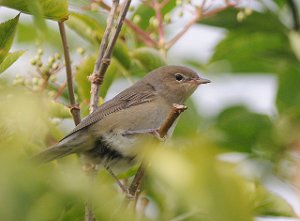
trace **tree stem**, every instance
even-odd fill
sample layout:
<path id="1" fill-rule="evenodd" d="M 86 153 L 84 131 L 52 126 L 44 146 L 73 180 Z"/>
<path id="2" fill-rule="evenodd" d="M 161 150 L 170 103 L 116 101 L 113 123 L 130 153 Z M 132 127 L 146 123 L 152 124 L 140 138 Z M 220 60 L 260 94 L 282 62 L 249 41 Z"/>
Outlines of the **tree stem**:
<path id="1" fill-rule="evenodd" d="M 64 21 L 59 21 L 58 24 L 63 47 L 64 55 L 66 70 L 66 74 L 68 89 L 70 104 L 70 109 L 75 125 L 78 125 L 80 122 L 81 121 L 80 116 L 80 109 L 78 104 L 76 104 L 75 95 L 74 96 L 73 79 L 72 74 L 71 63 L 67 41 L 64 23 Z"/>

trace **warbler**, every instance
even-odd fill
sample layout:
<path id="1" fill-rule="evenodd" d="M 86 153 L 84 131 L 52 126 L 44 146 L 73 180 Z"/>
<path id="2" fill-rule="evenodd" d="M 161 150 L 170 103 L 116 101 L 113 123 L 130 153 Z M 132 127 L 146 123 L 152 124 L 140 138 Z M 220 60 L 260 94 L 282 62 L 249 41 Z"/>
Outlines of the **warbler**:
<path id="1" fill-rule="evenodd" d="M 193 70 L 183 66 L 170 65 L 156 69 L 149 73 L 143 78 L 108 101 L 104 103 L 84 119 L 67 135 L 55 145 L 37 154 L 34 158 L 40 162 L 47 162 L 75 153 L 79 154 L 84 161 L 94 165 L 102 165 L 111 167 L 120 166 L 131 163 L 136 156 L 138 146 L 134 145 L 142 135 L 158 129 L 166 119 L 174 104 L 183 104 L 197 88 L 199 85 L 209 83 L 210 81 L 201 77 Z"/>

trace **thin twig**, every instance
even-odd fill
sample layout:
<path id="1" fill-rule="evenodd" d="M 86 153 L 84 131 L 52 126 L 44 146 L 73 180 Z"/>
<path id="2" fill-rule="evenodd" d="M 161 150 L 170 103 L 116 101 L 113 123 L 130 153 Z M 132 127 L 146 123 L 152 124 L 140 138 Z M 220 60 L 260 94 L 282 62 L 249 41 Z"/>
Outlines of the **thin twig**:
<path id="1" fill-rule="evenodd" d="M 94 68 L 93 73 L 90 77 L 91 84 L 91 88 L 90 109 L 90 114 L 94 111 L 98 104 L 98 100 L 99 88 L 103 81 L 103 79 L 105 72 L 101 73 L 101 69 L 100 68 L 102 63 L 107 61 L 104 60 L 104 55 L 107 49 L 107 47 L 113 26 L 114 22 L 114 16 L 115 18 L 117 12 L 117 8 L 119 4 L 119 0 L 113 0 L 113 5 L 107 20 L 107 25 L 100 45 L 97 59 Z"/>
<path id="2" fill-rule="evenodd" d="M 115 180 L 117 184 L 124 193 L 127 194 L 127 190 L 125 186 L 126 185 L 123 185 L 116 175 L 115 175 L 109 166 L 106 165 L 104 166 L 105 168 L 109 173 Z"/>
<path id="3" fill-rule="evenodd" d="M 146 45 L 150 47 L 157 47 L 157 42 L 155 41 L 151 38 L 149 33 L 145 31 L 135 24 L 130 20 L 125 18 L 124 23 L 136 33 L 138 38 Z M 104 9 L 110 11 L 111 9 L 111 7 L 104 2 L 102 1 L 94 0 L 92 1 L 98 4 Z"/>
<path id="4" fill-rule="evenodd" d="M 99 70 L 97 73 L 102 77 L 102 81 L 103 81 L 103 77 L 110 63 L 111 55 L 112 55 L 112 51 L 116 42 L 120 32 L 125 18 L 131 2 L 131 0 L 127 0 L 124 4 L 117 21 L 116 26 L 113 33 L 112 32 L 112 37 L 109 42 L 105 52 L 103 56 L 103 60 L 100 65 Z"/>
<path id="5" fill-rule="evenodd" d="M 152 47 L 157 47 L 157 43 L 150 37 L 149 33 L 148 33 L 130 21 L 131 20 L 125 19 L 124 24 L 125 22 L 128 27 L 129 27 L 136 33 L 138 38 L 146 44 L 147 46 Z"/>
<path id="6" fill-rule="evenodd" d="M 203 9 L 202 8 L 198 8 L 200 9 L 196 10 L 196 14 L 184 27 L 180 32 L 173 37 L 170 41 L 166 43 L 166 49 L 168 49 L 172 47 L 188 30 L 199 20 L 202 14 L 203 13 L 199 11 Z"/>
<path id="7" fill-rule="evenodd" d="M 166 49 L 168 49 L 172 47 L 190 28 L 197 22 L 204 18 L 209 17 L 218 13 L 228 8 L 236 6 L 236 3 L 228 3 L 226 6 L 218 8 L 212 10 L 207 12 L 203 12 L 206 1 L 204 1 L 200 7 L 196 7 L 196 14 L 184 27 L 180 32 L 173 37 L 170 41 L 166 43 Z"/>
<path id="8" fill-rule="evenodd" d="M 56 100 L 62 95 L 64 90 L 67 85 L 67 81 L 64 81 L 59 87 L 55 96 L 54 95 L 54 100 Z"/>
<path id="9" fill-rule="evenodd" d="M 156 19 L 158 20 L 158 24 L 159 40 L 159 47 L 162 48 L 164 47 L 164 34 L 163 23 L 163 19 L 161 11 L 161 5 L 158 0 L 154 0 L 153 3 L 154 8 L 156 15 Z"/>
<path id="10" fill-rule="evenodd" d="M 168 0 L 163 0 L 160 4 L 161 9 L 166 6 L 166 4 L 170 1 Z"/>
<path id="11" fill-rule="evenodd" d="M 173 107 L 165 121 L 162 125 L 157 131 L 161 139 L 167 135 L 168 131 L 172 125 L 182 112 L 186 110 L 187 108 L 186 106 L 177 104 L 173 104 Z M 141 185 L 145 172 L 145 168 L 146 166 L 142 163 L 139 168 L 129 188 L 129 196 L 127 196 L 127 202 L 130 200 L 135 200 L 136 202 L 139 192 L 140 194 L 140 189 Z"/>
<path id="12" fill-rule="evenodd" d="M 75 125 L 78 125 L 80 122 L 81 121 L 80 116 L 80 109 L 78 104 L 76 104 L 75 96 L 74 93 L 73 82 L 71 66 L 71 62 L 69 52 L 66 35 L 64 23 L 64 21 L 59 21 L 58 24 L 60 32 L 61 39 L 62 41 L 64 54 L 66 70 L 66 74 L 68 89 L 70 104 L 70 110 L 73 117 L 73 119 L 75 123 Z"/>

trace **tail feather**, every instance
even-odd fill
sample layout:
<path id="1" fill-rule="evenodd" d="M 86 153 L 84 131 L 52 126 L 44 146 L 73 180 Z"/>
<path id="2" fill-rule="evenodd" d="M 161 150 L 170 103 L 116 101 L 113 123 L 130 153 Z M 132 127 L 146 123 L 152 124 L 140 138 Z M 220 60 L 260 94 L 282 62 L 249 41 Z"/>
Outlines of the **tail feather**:
<path id="1" fill-rule="evenodd" d="M 72 147 L 70 146 L 63 145 L 59 144 L 57 144 L 39 153 L 32 157 L 32 158 L 35 162 L 42 163 L 46 163 L 51 161 L 68 155 L 73 153 L 74 152 Z"/>

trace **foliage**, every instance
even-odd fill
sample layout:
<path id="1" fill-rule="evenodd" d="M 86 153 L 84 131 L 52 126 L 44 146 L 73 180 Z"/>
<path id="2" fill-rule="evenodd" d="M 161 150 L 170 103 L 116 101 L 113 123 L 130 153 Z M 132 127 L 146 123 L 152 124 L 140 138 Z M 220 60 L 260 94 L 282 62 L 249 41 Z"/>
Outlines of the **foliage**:
<path id="1" fill-rule="evenodd" d="M 156 143 L 145 143 L 142 154 L 150 163 L 144 182 L 141 201 L 148 205 L 145 216 L 141 216 L 140 220 L 180 220 L 249 221 L 258 216 L 276 216 L 295 217 L 296 215 L 291 207 L 285 200 L 269 191 L 264 185 L 263 176 L 277 176 L 289 182 L 290 168 L 286 169 L 285 165 L 292 162 L 290 155 L 291 148 L 299 149 L 299 141 L 300 69 L 300 34 L 285 22 L 281 15 L 292 16 L 285 11 L 288 6 L 285 1 L 273 0 L 276 11 L 261 2 L 262 10 L 227 6 L 212 14 L 205 11 L 194 25 L 204 24 L 228 30 L 226 36 L 218 43 L 212 56 L 206 65 L 192 59 L 180 63 L 192 64 L 195 68 L 203 69 L 216 76 L 225 73 L 233 75 L 259 73 L 277 76 L 278 88 L 276 98 L 277 115 L 271 117 L 260 113 L 256 113 L 240 105 L 228 107 L 209 120 L 199 115 L 193 100 L 187 102 L 188 109 L 180 119 L 171 142 L 163 145 Z M 82 117 L 87 115 L 90 95 L 90 83 L 87 77 L 92 73 L 98 50 L 105 28 L 106 13 L 101 13 L 108 7 L 102 1 L 90 3 L 72 0 L 33 0 L 29 1 L 9 0 L 0 0 L 0 5 L 33 15 L 38 25 L 37 32 L 34 25 L 27 23 L 19 16 L 0 24 L 0 142 L 0 198 L 6 201 L 0 205 L 0 218 L 7 221 L 18 220 L 84 220 L 84 202 L 90 198 L 94 204 L 96 217 L 100 220 L 133 220 L 137 218 L 132 205 L 127 209 L 122 209 L 124 195 L 117 190 L 113 178 L 103 171 L 98 175 L 92 187 L 81 170 L 76 156 L 71 156 L 61 160 L 37 167 L 28 159 L 44 147 L 52 145 L 68 132 L 66 128 L 71 117 L 68 106 L 68 101 L 62 56 L 54 51 L 61 51 L 61 45 L 53 41 L 59 31 L 49 25 L 44 39 L 51 49 L 37 49 L 37 54 L 30 62 L 35 69 L 34 74 L 21 66 L 18 73 L 11 73 L 9 68 L 25 51 L 34 48 L 49 19 L 59 21 L 66 20 L 74 77 L 76 98 L 80 105 Z M 133 82 L 155 68 L 171 63 L 167 57 L 168 51 L 166 38 L 159 33 L 160 25 L 164 27 L 187 11 L 200 9 L 187 1 L 171 1 L 157 9 L 148 0 L 134 8 L 125 24 L 113 52 L 113 57 L 100 90 L 101 103 L 113 83 L 124 80 Z M 246 162 L 257 163 L 252 177 L 240 170 Z M 237 153 L 242 155 L 243 159 L 237 162 L 223 160 L 223 155 Z M 16 34 L 19 25 L 16 44 L 22 42 L 23 51 L 9 52 Z M 131 180 L 135 168 L 119 176 Z M 156 10 L 160 10 L 161 21 Z M 152 1 L 162 3 L 167 1 Z"/>

